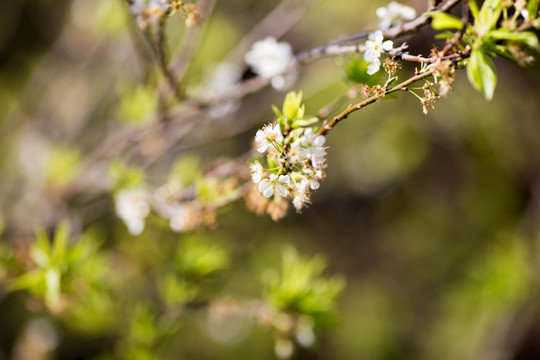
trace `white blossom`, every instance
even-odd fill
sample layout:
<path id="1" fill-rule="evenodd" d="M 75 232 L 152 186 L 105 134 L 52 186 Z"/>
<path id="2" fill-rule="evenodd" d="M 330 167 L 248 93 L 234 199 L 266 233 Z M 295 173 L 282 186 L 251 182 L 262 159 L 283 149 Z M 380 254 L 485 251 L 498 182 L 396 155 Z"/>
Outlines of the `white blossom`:
<path id="1" fill-rule="evenodd" d="M 297 211 L 300 211 L 303 206 L 309 201 L 308 195 L 308 191 L 309 183 L 307 179 L 302 179 L 302 180 L 295 190 L 293 196 L 293 200 L 292 202 Z"/>
<path id="2" fill-rule="evenodd" d="M 315 169 L 320 168 L 321 164 L 325 161 L 324 157 L 326 153 L 323 147 L 327 139 L 322 135 L 315 135 L 311 127 L 305 130 L 303 135 L 300 138 L 300 143 L 303 148 L 301 153 L 304 158 L 311 160 L 312 164 Z"/>
<path id="3" fill-rule="evenodd" d="M 266 179 L 262 180 L 259 184 L 259 190 L 266 198 L 270 198 L 276 192 L 283 197 L 287 196 L 289 191 L 288 188 L 290 181 L 289 175 L 280 175 L 270 174 L 270 179 Z"/>
<path id="4" fill-rule="evenodd" d="M 379 7 L 376 11 L 377 16 L 381 19 L 379 25 L 380 29 L 386 30 L 395 24 L 398 24 L 402 19 L 407 20 L 413 20 L 416 16 L 416 12 L 414 8 L 400 4 L 396 1 L 392 1 L 387 7 Z"/>
<path id="5" fill-rule="evenodd" d="M 241 78 L 242 72 L 239 66 L 227 63 L 221 63 L 213 68 L 209 71 L 201 85 L 196 88 L 194 92 L 194 95 L 206 101 L 211 101 L 216 98 L 224 97 L 234 88 Z M 237 99 L 228 99 L 226 100 L 217 102 L 208 109 L 208 115 L 213 118 L 219 118 L 230 114 L 236 111 L 240 106 L 241 102 Z"/>
<path id="6" fill-rule="evenodd" d="M 375 58 L 370 62 L 368 64 L 367 74 L 372 75 L 379 71 L 381 63 L 379 59 L 380 58 Z"/>
<path id="7" fill-rule="evenodd" d="M 274 89 L 280 91 L 284 91 L 290 89 L 298 79 L 298 73 L 296 72 L 290 71 L 279 75 L 277 75 L 271 78 L 271 84 Z"/>
<path id="8" fill-rule="evenodd" d="M 175 204 L 169 208 L 170 214 L 170 226 L 173 231 L 177 232 L 181 232 L 187 229 L 188 227 L 189 211 L 185 205 L 181 204 Z"/>
<path id="9" fill-rule="evenodd" d="M 292 49 L 289 43 L 283 42 L 278 42 L 274 37 L 268 37 L 263 40 L 255 42 L 250 50 L 245 55 L 245 60 L 248 65 L 250 65 L 255 73 L 265 78 L 272 78 L 282 73 L 286 70 L 289 63 L 293 57 Z"/>
<path id="10" fill-rule="evenodd" d="M 116 204 L 115 209 L 117 214 L 125 223 L 128 228 L 128 231 L 133 235 L 140 235 L 144 229 L 145 223 L 145 219 L 148 215 L 150 211 L 150 207 L 147 201 L 147 193 L 141 189 L 122 189 L 116 194 L 115 199 Z"/>
<path id="11" fill-rule="evenodd" d="M 393 46 L 393 42 L 389 40 L 383 42 L 384 38 L 382 31 L 378 30 L 369 34 L 368 39 L 365 44 L 366 50 L 364 54 L 364 59 L 369 63 L 368 68 L 368 74 L 372 75 L 378 71 L 380 67 L 380 60 L 379 58 L 384 51 L 388 51 L 392 50 Z"/>
<path id="12" fill-rule="evenodd" d="M 255 145 L 258 152 L 262 153 L 268 150 L 268 149 L 275 148 L 273 142 L 282 143 L 283 139 L 283 136 L 280 128 L 278 123 L 273 125 L 269 124 L 262 129 L 257 131 L 255 139 Z"/>
<path id="13" fill-rule="evenodd" d="M 133 0 L 130 6 L 130 12 L 134 15 L 139 26 L 143 28 L 149 25 L 156 23 L 160 16 L 167 10 L 168 6 L 168 2 L 165 0 Z"/>
<path id="14" fill-rule="evenodd" d="M 389 40 L 383 42 L 384 36 L 382 31 L 378 30 L 368 35 L 368 39 L 365 44 L 366 48 L 366 51 L 364 55 L 364 59 L 369 62 L 376 58 L 379 58 L 384 51 L 388 51 L 392 50 L 393 42 Z"/>
<path id="15" fill-rule="evenodd" d="M 260 183 L 264 174 L 264 169 L 261 164 L 257 161 L 254 161 L 256 162 L 250 164 L 251 176 L 252 181 L 256 184 Z"/>

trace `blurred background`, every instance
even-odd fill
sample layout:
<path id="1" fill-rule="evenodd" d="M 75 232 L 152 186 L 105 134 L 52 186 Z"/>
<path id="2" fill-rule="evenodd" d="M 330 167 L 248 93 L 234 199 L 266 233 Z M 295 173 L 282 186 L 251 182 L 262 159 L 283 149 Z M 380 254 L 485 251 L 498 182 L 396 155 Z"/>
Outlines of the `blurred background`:
<path id="1" fill-rule="evenodd" d="M 404 93 L 389 97 L 352 115 L 328 135 L 327 176 L 308 208 L 298 215 L 292 211 L 280 222 L 249 212 L 241 200 L 219 209 L 215 226 L 175 235 L 158 215 L 149 215 L 145 232 L 134 238 L 116 215 L 107 169 L 111 160 L 120 159 L 143 170 L 148 186 L 159 186 L 179 162 L 185 178 L 219 159 L 235 159 L 250 149 L 256 130 L 273 118 L 271 103 L 280 106 L 286 94 L 267 87 L 239 101 L 234 110 L 217 116 L 208 114 L 189 122 L 181 117 L 192 111 L 186 104 L 171 108 L 168 136 L 154 130 L 159 119 L 164 83 L 141 41 L 144 37 L 130 18 L 128 4 L 120 0 L 5 0 L 0 3 L 0 216 L 0 359 L 200 359 L 275 358 L 280 339 L 269 329 L 241 316 L 213 317 L 203 304 L 208 299 L 259 299 L 265 296 L 267 269 L 280 267 L 282 249 L 293 247 L 304 257 L 323 254 L 328 265 L 323 276 L 339 276 L 347 283 L 337 300 L 332 322 L 310 347 L 297 349 L 292 356 L 301 359 L 426 359 L 525 360 L 540 359 L 540 68 L 537 63 L 524 69 L 503 59 L 495 59 L 499 80 L 494 99 L 489 103 L 468 84 L 464 71 L 458 72 L 454 90 L 424 116 L 419 99 Z M 199 2 L 205 23 L 199 28 L 186 28 L 182 16 L 172 16 L 166 25 L 167 53 L 172 63 L 193 51 L 182 82 L 182 91 L 196 95 L 213 67 L 223 61 L 237 65 L 245 77 L 252 76 L 242 57 L 255 41 L 271 35 L 290 43 L 296 53 L 337 37 L 377 28 L 376 8 L 388 3 L 346 0 L 228 0 Z M 326 58 L 302 67 L 293 89 L 303 91 L 307 112 L 316 115 L 324 106 L 338 101 L 336 111 L 355 101 L 341 98 L 354 86 L 346 72 L 350 58 Z M 36 274 L 35 231 L 60 239 L 58 224 L 64 220 L 70 223 L 69 250 L 62 273 L 62 296 L 50 307 L 52 272 L 40 274 L 46 286 L 28 274 Z M 430 29 L 409 40 L 412 53 L 428 53 L 435 43 Z M 180 269 L 186 282 L 167 285 L 168 274 L 181 261 L 198 264 Z M 424 1 L 408 1 L 420 14 L 427 7 Z M 173 300 L 188 299 L 178 311 Z M 9 285 L 13 278 L 19 279 L 14 292 Z"/>

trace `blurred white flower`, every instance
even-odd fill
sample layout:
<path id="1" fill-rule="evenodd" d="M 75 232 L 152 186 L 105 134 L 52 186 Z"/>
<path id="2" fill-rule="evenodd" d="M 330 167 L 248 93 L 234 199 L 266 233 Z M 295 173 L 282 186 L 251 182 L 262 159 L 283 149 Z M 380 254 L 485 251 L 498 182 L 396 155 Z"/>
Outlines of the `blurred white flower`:
<path id="1" fill-rule="evenodd" d="M 275 76 L 271 78 L 271 84 L 274 89 L 280 91 L 285 91 L 291 89 L 297 80 L 298 78 L 298 73 L 293 71 L 291 71 Z"/>
<path id="2" fill-rule="evenodd" d="M 144 28 L 149 25 L 155 24 L 161 15 L 167 10 L 168 6 L 168 0 L 133 0 L 130 5 L 130 9 L 131 13 L 135 16 L 138 26 L 144 29 Z"/>
<path id="3" fill-rule="evenodd" d="M 245 60 L 248 65 L 250 65 L 255 73 L 265 78 L 272 78 L 283 73 L 286 70 L 289 63 L 293 58 L 292 47 L 286 42 L 278 42 L 274 37 L 268 37 L 263 40 L 255 42 L 250 50 L 245 55 Z"/>
<path id="4" fill-rule="evenodd" d="M 201 84 L 195 90 L 194 95 L 206 101 L 211 101 L 212 99 L 224 97 L 234 88 L 241 78 L 242 72 L 239 66 L 227 63 L 220 63 L 211 69 Z M 219 118 L 230 114 L 236 111 L 240 106 L 241 102 L 237 99 L 228 99 L 226 100 L 217 102 L 208 109 L 208 115 L 213 118 Z"/>
<path id="5" fill-rule="evenodd" d="M 170 208 L 170 226 L 173 231 L 177 232 L 181 232 L 187 229 L 188 225 L 189 211 L 187 207 L 182 204 L 176 204 Z"/>
<path id="6" fill-rule="evenodd" d="M 145 223 L 145 218 L 150 214 L 150 207 L 147 201 L 147 193 L 141 189 L 122 189 L 116 194 L 115 199 L 116 204 L 115 209 L 117 214 L 124 222 L 128 228 L 129 233 L 133 235 L 140 235 L 144 229 Z"/>
<path id="7" fill-rule="evenodd" d="M 375 58 L 369 62 L 368 65 L 367 73 L 370 75 L 372 75 L 379 71 L 381 63 L 379 59 L 380 58 Z"/>
<path id="8" fill-rule="evenodd" d="M 260 182 L 261 182 L 264 173 L 264 169 L 261 164 L 257 161 L 254 161 L 256 162 L 250 164 L 251 176 L 252 181 L 256 184 Z"/>
<path id="9" fill-rule="evenodd" d="M 399 24 L 402 19 L 407 20 L 413 20 L 416 16 L 416 12 L 414 8 L 400 4 L 396 1 L 392 1 L 387 7 L 379 7 L 376 11 L 377 16 L 381 19 L 379 25 L 380 29 L 386 30 L 392 26 L 392 25 Z"/>
<path id="10" fill-rule="evenodd" d="M 259 184 L 259 189 L 262 194 L 267 198 L 269 198 L 276 192 L 283 197 L 286 197 L 288 194 L 288 186 L 290 182 L 289 175 L 281 175 L 279 176 L 274 174 L 270 174 L 270 179 L 266 179 L 262 180 Z"/>
<path id="11" fill-rule="evenodd" d="M 257 131 L 255 139 L 255 145 L 258 152 L 262 153 L 266 151 L 270 148 L 275 148 L 274 141 L 280 144 L 283 140 L 283 136 L 280 127 L 277 123 L 273 125 L 269 124 L 262 129 Z"/>

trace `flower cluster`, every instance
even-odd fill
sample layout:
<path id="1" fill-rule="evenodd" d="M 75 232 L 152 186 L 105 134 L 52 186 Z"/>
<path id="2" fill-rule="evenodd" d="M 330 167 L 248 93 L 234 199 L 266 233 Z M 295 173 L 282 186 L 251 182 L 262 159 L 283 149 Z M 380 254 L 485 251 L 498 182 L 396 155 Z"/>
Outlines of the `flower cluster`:
<path id="1" fill-rule="evenodd" d="M 254 72 L 258 75 L 265 78 L 271 79 L 271 84 L 276 90 L 280 90 L 288 88 L 296 81 L 297 74 L 293 72 L 286 72 L 289 63 L 293 58 L 292 47 L 286 42 L 278 42 L 274 37 L 268 37 L 263 40 L 255 42 L 252 47 L 245 55 L 245 62 L 250 65 Z"/>
<path id="2" fill-rule="evenodd" d="M 133 0 L 130 5 L 130 11 L 135 17 L 137 23 L 141 29 L 145 29 L 148 26 L 154 25 L 159 19 L 167 10 L 169 6 L 168 1 L 164 0 Z"/>
<path id="3" fill-rule="evenodd" d="M 310 192 L 319 188 L 319 181 L 324 177 L 325 157 L 325 137 L 317 134 L 315 129 L 309 125 L 316 123 L 318 118 L 305 118 L 305 107 L 301 104 L 303 95 L 292 92 L 287 95 L 281 113 L 276 107 L 274 110 L 278 118 L 276 122 L 265 126 L 256 133 L 254 147 L 260 153 L 266 154 L 267 169 L 258 160 L 250 164 L 251 179 L 257 186 L 259 196 L 252 194 L 249 206 L 259 213 L 267 212 L 276 220 L 283 216 L 286 210 L 286 203 L 284 199 L 290 198 L 297 211 L 301 210 L 309 201 Z"/>
<path id="4" fill-rule="evenodd" d="M 385 30 L 392 26 L 400 23 L 402 19 L 407 20 L 411 20 L 415 18 L 416 12 L 414 8 L 400 4 L 397 2 L 393 1 L 386 7 L 379 7 L 376 11 L 377 16 L 381 19 L 379 26 L 380 29 Z"/>
<path id="5" fill-rule="evenodd" d="M 392 50 L 393 46 L 393 42 L 389 40 L 383 42 L 384 36 L 382 31 L 378 30 L 368 35 L 368 39 L 365 44 L 365 48 L 364 59 L 369 63 L 367 72 L 370 76 L 378 72 L 381 64 L 380 57 L 383 52 Z"/>
<path id="6" fill-rule="evenodd" d="M 179 12 L 185 17 L 185 23 L 187 27 L 200 25 L 202 18 L 197 8 L 194 4 L 188 3 L 178 0 L 130 0 L 130 11 L 135 18 L 138 26 L 142 29 L 146 29 L 148 26 L 152 26 L 159 22 L 160 18 Z"/>

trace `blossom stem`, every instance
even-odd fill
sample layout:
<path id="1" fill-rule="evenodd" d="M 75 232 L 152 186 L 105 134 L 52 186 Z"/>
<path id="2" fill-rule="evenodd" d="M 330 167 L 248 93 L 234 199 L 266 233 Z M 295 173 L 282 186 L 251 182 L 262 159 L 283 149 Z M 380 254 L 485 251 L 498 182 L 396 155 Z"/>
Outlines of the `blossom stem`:
<path id="1" fill-rule="evenodd" d="M 433 75 L 435 71 L 433 70 L 426 70 L 428 71 L 417 74 L 397 85 L 391 88 L 386 90 L 380 94 L 376 94 L 363 101 L 359 103 L 354 105 L 350 105 L 342 112 L 336 116 L 329 122 L 324 122 L 322 128 L 318 131 L 317 135 L 324 135 L 334 128 L 338 123 L 348 117 L 352 113 L 363 108 L 368 105 L 373 103 L 377 101 L 384 96 L 397 91 L 406 91 L 408 86 L 416 82 L 425 78 Z"/>

